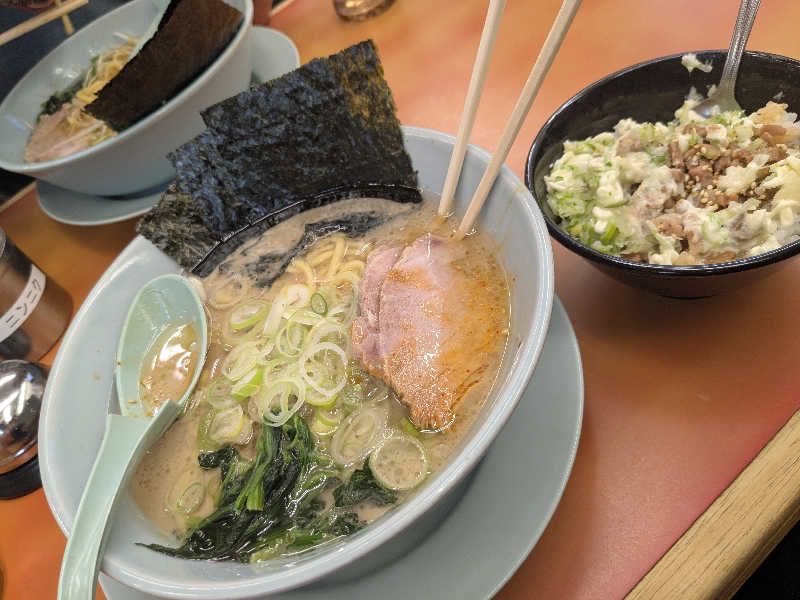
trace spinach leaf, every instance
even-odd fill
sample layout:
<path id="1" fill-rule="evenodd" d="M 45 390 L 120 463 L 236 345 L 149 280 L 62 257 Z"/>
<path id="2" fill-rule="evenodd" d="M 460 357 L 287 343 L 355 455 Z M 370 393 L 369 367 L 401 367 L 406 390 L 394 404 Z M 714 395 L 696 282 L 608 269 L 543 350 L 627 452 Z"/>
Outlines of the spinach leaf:
<path id="1" fill-rule="evenodd" d="M 363 467 L 353 472 L 348 482 L 335 489 L 333 493 L 336 507 L 351 506 L 365 501 L 369 501 L 378 506 L 395 503 L 397 499 L 397 493 L 380 486 L 374 478 L 367 461 L 365 461 Z"/>
<path id="2" fill-rule="evenodd" d="M 243 460 L 235 448 L 228 446 L 215 451 L 201 453 L 198 457 L 199 466 L 206 469 L 219 468 L 222 481 L 214 513 L 196 523 L 178 548 L 155 544 L 145 545 L 152 549 L 172 556 L 199 559 L 230 559 L 244 562 L 266 558 L 288 550 L 298 551 L 321 542 L 351 533 L 364 525 L 355 513 L 326 508 L 316 496 L 327 486 L 338 479 L 339 472 L 331 458 L 316 449 L 310 430 L 300 415 L 294 415 L 291 420 L 278 429 L 264 423 L 257 444 L 256 457 L 251 461 Z"/>
<path id="3" fill-rule="evenodd" d="M 42 105 L 42 110 L 38 116 L 36 121 L 43 115 L 51 115 L 59 111 L 63 104 L 70 102 L 78 91 L 83 87 L 83 79 L 79 78 L 72 86 L 56 92 L 49 97 Z"/>

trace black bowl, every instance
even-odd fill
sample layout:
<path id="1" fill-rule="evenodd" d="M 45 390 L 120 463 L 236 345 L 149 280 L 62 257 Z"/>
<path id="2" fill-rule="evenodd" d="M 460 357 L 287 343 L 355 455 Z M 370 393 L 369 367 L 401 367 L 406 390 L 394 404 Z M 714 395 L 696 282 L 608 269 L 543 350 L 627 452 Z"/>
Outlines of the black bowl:
<path id="1" fill-rule="evenodd" d="M 550 233 L 563 246 L 587 259 L 593 265 L 617 280 L 664 296 L 688 298 L 707 297 L 737 288 L 771 273 L 800 251 L 800 240 L 780 248 L 757 256 L 709 265 L 668 266 L 639 263 L 599 252 L 585 245 L 562 230 L 547 202 L 544 179 L 555 160 L 562 155 L 564 140 L 579 140 L 612 129 L 621 118 L 632 118 L 638 121 L 668 121 L 674 119 L 674 111 L 682 105 L 691 86 L 705 95 L 709 86 L 718 82 L 726 55 L 726 50 L 697 51 L 697 58 L 714 66 L 710 74 L 696 69 L 689 73 L 681 63 L 681 54 L 658 58 L 623 69 L 592 84 L 565 102 L 547 121 L 534 140 L 526 162 L 525 182 L 542 210 Z M 743 57 L 738 76 L 735 95 L 741 106 L 749 113 L 763 106 L 770 100 L 787 103 L 790 109 L 800 113 L 800 61 L 773 54 L 747 51 Z"/>

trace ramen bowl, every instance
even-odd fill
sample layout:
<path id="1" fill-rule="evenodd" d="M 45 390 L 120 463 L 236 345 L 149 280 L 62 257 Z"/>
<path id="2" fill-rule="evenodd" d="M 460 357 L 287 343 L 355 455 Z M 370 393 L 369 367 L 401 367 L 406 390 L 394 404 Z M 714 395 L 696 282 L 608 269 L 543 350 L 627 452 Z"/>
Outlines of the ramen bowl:
<path id="1" fill-rule="evenodd" d="M 174 177 L 174 169 L 166 157 L 168 153 L 204 130 L 200 110 L 247 88 L 251 77 L 250 46 L 247 39 L 253 12 L 252 0 L 230 0 L 230 4 L 242 12 L 244 20 L 224 50 L 183 89 L 156 110 L 113 137 L 69 156 L 37 163 L 25 163 L 24 153 L 31 131 L 43 104 L 53 93 L 69 87 L 88 70 L 92 57 L 119 44 L 113 32 L 120 32 L 135 36 L 142 35 L 159 14 L 158 5 L 151 0 L 133 0 L 88 24 L 68 38 L 40 61 L 20 80 L 0 105 L 0 168 L 40 179 L 69 190 L 103 196 L 115 196 L 143 191 L 165 183 Z"/>
<path id="2" fill-rule="evenodd" d="M 681 106 L 692 86 L 705 95 L 710 85 L 718 83 L 726 55 L 725 51 L 696 51 L 698 60 L 714 66 L 709 74 L 695 68 L 690 74 L 681 63 L 681 54 L 662 57 L 637 64 L 607 76 L 584 89 L 568 100 L 549 118 L 533 141 L 525 166 L 525 181 L 542 211 L 552 237 L 566 248 L 584 258 L 604 273 L 626 284 L 665 296 L 685 298 L 707 297 L 737 289 L 772 273 L 800 251 L 800 240 L 776 249 L 756 256 L 714 264 L 682 266 L 647 264 L 600 252 L 582 243 L 562 229 L 559 219 L 548 205 L 545 178 L 554 162 L 562 155 L 564 140 L 580 140 L 612 129 L 622 118 L 632 118 L 637 121 L 671 121 L 675 110 Z M 800 111 L 800 61 L 778 55 L 749 51 L 744 54 L 737 78 L 736 99 L 748 114 L 771 101 L 787 102 L 789 111 Z"/>
<path id="3" fill-rule="evenodd" d="M 128 586 L 159 597 L 221 599 L 260 597 L 300 587 L 315 581 L 357 577 L 411 548 L 461 496 L 469 477 L 513 412 L 538 361 L 547 330 L 553 302 L 553 260 L 545 224 L 528 191 L 508 168 L 503 169 L 486 204 L 477 227 L 490 234 L 498 246 L 498 254 L 513 281 L 511 301 L 512 324 L 507 349 L 495 384 L 469 432 L 455 448 L 448 463 L 425 482 L 415 494 L 355 534 L 293 556 L 255 564 L 183 560 L 168 557 L 134 544 L 170 541 L 149 522 L 126 493 L 115 518 L 101 568 L 107 575 Z M 141 285 L 158 274 L 179 271 L 178 265 L 140 236 L 116 260 L 88 296 L 65 335 L 50 374 L 40 425 L 40 458 L 43 484 L 52 512 L 66 534 L 71 530 L 78 502 L 102 436 L 104 405 L 111 393 L 112 358 L 107 353 L 122 325 L 123 310 Z M 405 143 L 424 191 L 441 192 L 455 138 L 435 131 L 405 127 Z M 456 213 L 463 213 L 490 159 L 488 153 L 470 146 L 455 200 Z M 551 490 L 542 508 L 542 529 L 555 508 L 569 469 L 558 471 L 558 485 Z M 546 445 L 546 435 L 530 443 Z"/>

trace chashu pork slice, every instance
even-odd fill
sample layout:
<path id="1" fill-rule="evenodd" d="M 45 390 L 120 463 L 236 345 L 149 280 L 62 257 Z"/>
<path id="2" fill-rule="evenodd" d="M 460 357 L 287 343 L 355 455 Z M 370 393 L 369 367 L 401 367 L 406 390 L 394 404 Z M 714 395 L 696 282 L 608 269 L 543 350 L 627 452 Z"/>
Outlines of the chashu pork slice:
<path id="1" fill-rule="evenodd" d="M 411 419 L 418 428 L 425 430 L 440 430 L 451 424 L 454 418 L 453 408 L 486 369 L 485 351 L 496 339 L 497 331 L 480 311 L 482 282 L 471 279 L 458 262 L 463 255 L 460 244 L 426 233 L 401 250 L 391 246 L 377 247 L 369 256 L 360 290 L 361 315 L 353 324 L 351 336 L 355 353 L 366 369 L 385 380 L 409 408 Z"/>
<path id="2" fill-rule="evenodd" d="M 384 281 L 400 255 L 403 248 L 399 246 L 380 246 L 371 251 L 367 258 L 363 275 L 359 288 L 359 299 L 360 315 L 353 320 L 351 327 L 352 346 L 354 355 L 366 370 L 381 378 L 385 378 L 379 346 L 378 317 L 380 294 Z"/>

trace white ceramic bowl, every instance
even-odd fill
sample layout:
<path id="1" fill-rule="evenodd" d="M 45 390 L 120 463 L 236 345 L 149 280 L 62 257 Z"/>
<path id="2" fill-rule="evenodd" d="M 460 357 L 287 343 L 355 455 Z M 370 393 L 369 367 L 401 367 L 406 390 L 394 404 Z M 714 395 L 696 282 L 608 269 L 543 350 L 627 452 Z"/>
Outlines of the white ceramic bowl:
<path id="1" fill-rule="evenodd" d="M 161 107 L 114 137 L 75 154 L 55 160 L 29 164 L 24 162 L 24 150 L 30 134 L 28 124 L 34 123 L 43 103 L 55 92 L 69 87 L 88 67 L 92 57 L 121 43 L 112 35 L 117 31 L 137 36 L 143 33 L 158 14 L 156 4 L 150 0 L 133 0 L 89 24 L 68 38 L 32 68 L 17 84 L 0 105 L 0 168 L 38 178 L 67 189 L 94 195 L 122 195 L 140 191 L 165 183 L 174 176 L 174 170 L 165 155 L 204 130 L 199 111 L 247 88 L 251 76 L 250 47 L 247 38 L 253 15 L 252 0 L 227 0 L 243 13 L 243 22 L 228 45 L 213 62 L 184 89 Z"/>
<path id="2" fill-rule="evenodd" d="M 550 242 L 544 221 L 528 190 L 508 168 L 504 167 L 489 197 L 477 226 L 494 237 L 512 281 L 512 325 L 509 344 L 496 384 L 468 435 L 464 438 L 445 467 L 422 486 L 417 494 L 356 534 L 295 557 L 255 565 L 173 559 L 133 544 L 165 540 L 128 497 L 124 500 L 114 522 L 102 565 L 102 571 L 128 586 L 159 597 L 221 599 L 258 597 L 301 586 L 321 578 L 341 577 L 344 568 L 351 577 L 408 548 L 409 544 L 436 521 L 434 512 L 458 498 L 459 485 L 476 466 L 506 422 L 524 390 L 538 359 L 547 332 L 553 299 L 553 265 Z M 113 353 L 127 306 L 140 286 L 156 275 L 179 270 L 177 265 L 140 236 L 120 255 L 90 293 L 66 333 L 49 376 L 40 423 L 39 459 L 43 483 L 50 507 L 64 532 L 69 533 L 83 488 L 103 434 L 104 405 L 112 392 Z M 455 138 L 435 131 L 405 127 L 405 144 L 418 171 L 421 188 L 441 192 Z M 470 146 L 455 200 L 456 212 L 462 214 L 490 159 L 488 152 Z"/>

